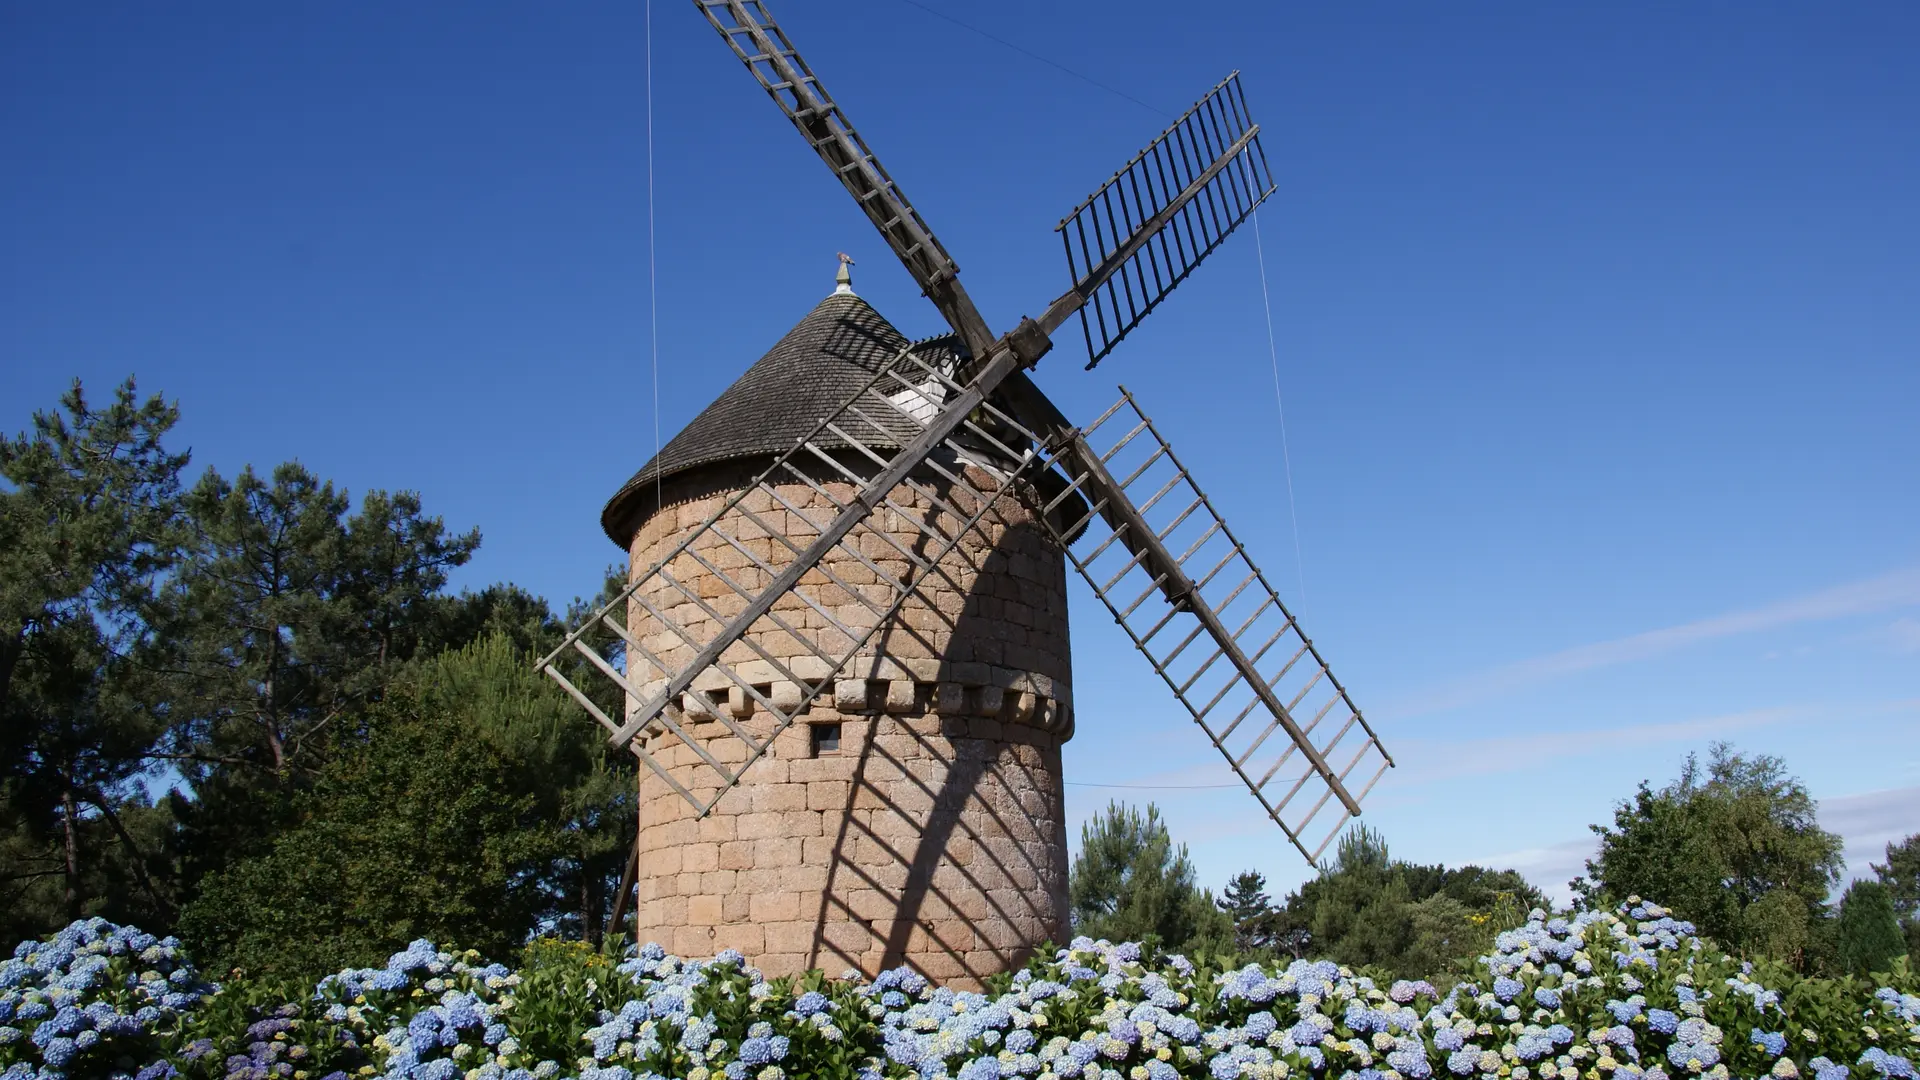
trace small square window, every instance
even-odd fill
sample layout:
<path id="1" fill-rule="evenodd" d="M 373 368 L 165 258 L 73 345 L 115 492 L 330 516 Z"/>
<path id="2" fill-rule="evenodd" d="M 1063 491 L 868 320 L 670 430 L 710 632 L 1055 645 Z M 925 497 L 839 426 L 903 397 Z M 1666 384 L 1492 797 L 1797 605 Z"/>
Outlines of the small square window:
<path id="1" fill-rule="evenodd" d="M 840 749 L 841 727 L 840 723 L 810 725 L 811 747 L 811 755 L 817 757 L 824 753 L 838 753 Z"/>

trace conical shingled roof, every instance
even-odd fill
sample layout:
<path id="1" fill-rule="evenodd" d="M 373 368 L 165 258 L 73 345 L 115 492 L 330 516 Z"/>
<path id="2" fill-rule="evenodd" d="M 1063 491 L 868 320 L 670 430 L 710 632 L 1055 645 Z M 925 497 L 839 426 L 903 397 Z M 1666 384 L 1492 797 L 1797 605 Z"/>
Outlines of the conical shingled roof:
<path id="1" fill-rule="evenodd" d="M 663 480 L 702 466 L 782 454 L 854 395 L 911 343 L 906 337 L 860 297 L 850 292 L 828 295 L 614 494 L 602 511 L 602 526 L 608 537 L 625 550 L 643 517 L 649 512 L 655 479 Z M 927 362 L 939 365 L 955 351 L 958 342 L 951 335 L 917 343 L 914 352 Z"/>

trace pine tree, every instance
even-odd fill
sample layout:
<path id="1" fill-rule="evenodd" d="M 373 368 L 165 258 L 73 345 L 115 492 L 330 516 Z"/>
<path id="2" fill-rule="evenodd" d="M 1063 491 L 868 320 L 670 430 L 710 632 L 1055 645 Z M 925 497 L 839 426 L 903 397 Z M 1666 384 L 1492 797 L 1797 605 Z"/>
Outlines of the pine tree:
<path id="1" fill-rule="evenodd" d="M 1232 935 L 1226 917 L 1215 908 L 1212 898 L 1196 887 L 1193 868 L 1184 845 L 1175 846 L 1155 806 L 1149 803 L 1144 814 L 1130 806 L 1111 802 L 1104 812 L 1083 826 L 1082 842 L 1070 874 L 1070 904 L 1074 933 L 1114 941 L 1136 941 L 1174 951 L 1228 940 Z"/>
<path id="2" fill-rule="evenodd" d="M 1885 885 L 1873 880 L 1854 881 L 1842 896 L 1836 929 L 1838 958 L 1841 969 L 1848 974 L 1861 975 L 1887 971 L 1891 960 L 1906 951 L 1891 895 Z"/>
<path id="3" fill-rule="evenodd" d="M 1392 970 L 1398 968 L 1412 941 L 1412 926 L 1406 910 L 1413 900 L 1405 875 L 1397 871 L 1381 833 L 1361 825 L 1342 836 L 1333 863 L 1322 871 L 1309 929 L 1318 955 L 1334 957 L 1349 965 L 1375 965 Z"/>
<path id="4" fill-rule="evenodd" d="M 104 409 L 91 406 L 77 381 L 61 400 L 61 411 L 35 413 L 32 432 L 0 441 L 0 647 L 0 932 L 10 938 L 41 934 L 85 913 L 164 924 L 172 905 L 162 870 L 166 855 L 154 836 L 137 782 L 158 729 L 130 695 L 131 656 L 152 634 L 147 618 L 155 584 L 179 558 L 179 475 L 188 458 L 163 446 L 179 411 L 156 395 L 140 402 L 129 379 Z"/>
<path id="5" fill-rule="evenodd" d="M 348 496 L 297 463 L 285 463 L 265 479 L 246 467 L 231 482 L 211 469 L 183 499 L 192 534 L 186 558 L 156 602 L 161 633 L 146 664 L 155 674 L 143 689 L 149 701 L 168 718 L 167 758 L 180 772 L 191 797 L 174 800 L 182 823 L 182 872 L 189 895 L 199 879 L 239 858 L 264 852 L 276 831 L 292 824 L 293 800 L 314 780 L 336 740 L 356 741 L 350 721 L 379 699 L 400 666 L 434 636 L 444 619 L 441 592 L 450 570 L 467 562 L 480 542 L 477 530 L 454 535 L 410 493 L 369 492 L 355 514 Z"/>
<path id="6" fill-rule="evenodd" d="M 1897 843 L 1889 843 L 1886 848 L 1886 864 L 1871 864 L 1878 881 L 1886 887 L 1905 936 L 1909 957 L 1920 957 L 1920 834 L 1912 834 Z"/>
<path id="7" fill-rule="evenodd" d="M 1248 870 L 1234 875 L 1216 906 L 1233 921 L 1235 945 L 1242 954 L 1271 952 L 1278 931 L 1277 913 L 1265 889 L 1265 878 L 1258 871 Z"/>

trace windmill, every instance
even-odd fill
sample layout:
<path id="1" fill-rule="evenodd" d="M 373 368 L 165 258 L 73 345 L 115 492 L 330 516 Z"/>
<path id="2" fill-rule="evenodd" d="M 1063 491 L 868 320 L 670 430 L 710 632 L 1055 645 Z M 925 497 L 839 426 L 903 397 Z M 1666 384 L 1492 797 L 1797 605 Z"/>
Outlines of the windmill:
<path id="1" fill-rule="evenodd" d="M 1393 761 L 1322 657 L 1130 391 L 1089 424 L 1070 422 L 1027 375 L 1074 317 L 1093 368 L 1274 190 L 1236 73 L 1220 82 L 1058 225 L 1073 285 L 1034 317 L 996 335 L 967 296 L 957 266 L 767 11 L 755 0 L 695 0 L 695 4 L 857 202 L 953 331 L 912 343 L 856 295 L 844 254 L 835 291 L 610 499 L 601 523 L 631 557 L 628 585 L 539 664 L 642 763 L 636 904 L 640 931 L 686 954 L 736 947 L 771 972 L 848 963 L 867 971 L 906 962 L 932 977 L 970 982 L 1021 963 L 1036 944 L 1065 937 L 1067 860 L 1059 745 L 1074 733 L 1064 568 L 1070 562 L 1293 847 L 1314 862 Z"/>

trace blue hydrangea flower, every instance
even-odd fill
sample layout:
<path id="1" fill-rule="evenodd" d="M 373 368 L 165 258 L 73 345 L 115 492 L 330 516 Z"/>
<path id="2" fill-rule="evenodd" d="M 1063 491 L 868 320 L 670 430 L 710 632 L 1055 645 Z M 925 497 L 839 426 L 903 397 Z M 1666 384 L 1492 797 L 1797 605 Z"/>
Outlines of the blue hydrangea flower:
<path id="1" fill-rule="evenodd" d="M 1823 1056 L 1817 1056 L 1809 1061 L 1809 1067 L 1813 1070 L 1815 1080 L 1846 1080 L 1849 1074 L 1847 1068 L 1843 1065 L 1838 1064 Z"/>
<path id="2" fill-rule="evenodd" d="M 1758 1028 L 1753 1028 L 1750 1035 L 1750 1041 L 1764 1052 L 1770 1056 L 1777 1057 L 1785 1053 L 1787 1044 L 1786 1036 L 1782 1033 L 1765 1032 Z"/>
<path id="3" fill-rule="evenodd" d="M 1718 1048 L 1709 1043 L 1676 1041 L 1669 1046 L 1666 1057 L 1671 1064 L 1697 1072 L 1706 1070 L 1718 1063 L 1720 1057 Z"/>
<path id="4" fill-rule="evenodd" d="M 958 1074 L 958 1080 L 999 1080 L 1002 1074 L 999 1060 L 992 1057 L 978 1057 L 963 1065 Z"/>
<path id="5" fill-rule="evenodd" d="M 1387 1064 L 1402 1075 L 1417 1080 L 1421 1080 L 1432 1075 L 1431 1065 L 1424 1051 L 1410 1046 L 1390 1051 L 1386 1057 Z"/>
<path id="6" fill-rule="evenodd" d="M 1553 1054 L 1553 1043 L 1543 1032 L 1531 1031 L 1522 1034 L 1516 1039 L 1514 1045 L 1517 1054 L 1522 1061 L 1531 1062 Z"/>
<path id="7" fill-rule="evenodd" d="M 1904 1056 L 1892 1054 L 1879 1047 L 1869 1047 L 1859 1058 L 1858 1063 L 1869 1067 L 1881 1076 L 1896 1080 L 1914 1080 L 1917 1071 L 1912 1061 Z"/>

